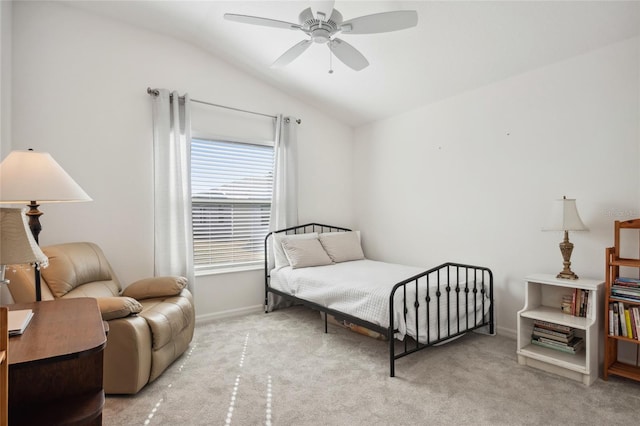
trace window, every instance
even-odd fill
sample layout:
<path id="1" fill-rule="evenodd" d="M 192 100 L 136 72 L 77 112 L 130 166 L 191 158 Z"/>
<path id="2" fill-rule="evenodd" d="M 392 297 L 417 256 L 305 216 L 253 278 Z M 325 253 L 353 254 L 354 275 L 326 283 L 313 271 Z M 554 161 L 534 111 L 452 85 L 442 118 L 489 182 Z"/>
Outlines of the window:
<path id="1" fill-rule="evenodd" d="M 191 148 L 192 210 L 194 250 L 194 262 L 196 271 L 235 268 L 244 268 L 264 264 L 264 238 L 268 232 L 273 182 L 273 144 L 263 144 L 201 139 L 193 138 Z"/>

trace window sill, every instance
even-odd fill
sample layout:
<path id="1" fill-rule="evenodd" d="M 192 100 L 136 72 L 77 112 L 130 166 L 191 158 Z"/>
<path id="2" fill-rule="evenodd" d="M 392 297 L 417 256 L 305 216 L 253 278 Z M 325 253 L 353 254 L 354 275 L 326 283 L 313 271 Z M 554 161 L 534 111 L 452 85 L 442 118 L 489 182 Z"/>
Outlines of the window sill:
<path id="1" fill-rule="evenodd" d="M 196 270 L 195 273 L 195 277 L 216 275 L 233 273 L 244 272 L 259 270 L 264 270 L 264 265 L 251 265 L 253 266 L 234 267 Z"/>

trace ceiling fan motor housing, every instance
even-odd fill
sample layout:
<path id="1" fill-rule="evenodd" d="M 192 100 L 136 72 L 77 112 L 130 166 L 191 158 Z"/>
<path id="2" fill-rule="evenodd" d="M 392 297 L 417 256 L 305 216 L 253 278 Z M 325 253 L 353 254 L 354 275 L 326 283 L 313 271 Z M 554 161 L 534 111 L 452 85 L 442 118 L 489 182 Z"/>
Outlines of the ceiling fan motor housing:
<path id="1" fill-rule="evenodd" d="M 331 15 L 327 21 L 323 21 L 315 18 L 310 7 L 300 12 L 299 21 L 303 31 L 310 35 L 312 40 L 317 43 L 327 43 L 335 33 L 337 33 L 341 24 L 343 19 L 341 13 L 334 8 Z"/>

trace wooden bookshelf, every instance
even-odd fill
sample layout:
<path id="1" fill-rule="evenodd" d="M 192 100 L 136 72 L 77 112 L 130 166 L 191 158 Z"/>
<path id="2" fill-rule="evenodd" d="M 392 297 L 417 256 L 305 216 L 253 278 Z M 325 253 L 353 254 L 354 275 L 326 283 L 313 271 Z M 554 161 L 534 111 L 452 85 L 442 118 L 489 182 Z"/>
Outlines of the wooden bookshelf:
<path id="1" fill-rule="evenodd" d="M 605 348 L 604 353 L 604 380 L 608 379 L 609 375 L 614 375 L 640 381 L 640 365 L 622 362 L 618 358 L 619 346 L 620 342 L 635 345 L 640 345 L 640 340 L 618 335 L 611 335 L 609 316 L 610 302 L 622 302 L 625 309 L 631 306 L 640 307 L 640 302 L 635 302 L 628 300 L 623 300 L 612 295 L 612 286 L 620 275 L 620 267 L 637 268 L 640 272 L 640 259 L 625 258 L 621 257 L 621 231 L 628 229 L 640 231 L 640 218 L 626 221 L 614 221 L 614 246 L 605 249 L 605 266 L 606 270 L 605 287 L 605 299 L 604 308 L 605 312 L 604 331 Z M 636 351 L 640 350 L 637 346 Z"/>

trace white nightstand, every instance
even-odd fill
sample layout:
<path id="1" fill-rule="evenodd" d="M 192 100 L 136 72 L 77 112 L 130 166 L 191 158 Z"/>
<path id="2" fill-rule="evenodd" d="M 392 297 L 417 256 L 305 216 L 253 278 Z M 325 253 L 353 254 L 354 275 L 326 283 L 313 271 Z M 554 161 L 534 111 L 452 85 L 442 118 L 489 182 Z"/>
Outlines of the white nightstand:
<path id="1" fill-rule="evenodd" d="M 517 352 L 519 364 L 527 365 L 579 381 L 589 386 L 599 375 L 601 361 L 599 353 L 600 333 L 603 328 L 601 319 L 602 293 L 604 282 L 599 280 L 587 279 L 570 280 L 557 278 L 553 275 L 536 274 L 526 277 L 525 306 L 517 315 Z M 584 348 L 575 354 L 566 353 L 532 344 L 531 340 L 535 320 L 543 321 L 573 328 L 576 336 L 584 338 Z M 587 317 L 581 317 L 563 313 L 561 309 L 563 295 L 571 294 L 574 289 L 581 289 L 589 292 L 588 298 Z"/>

